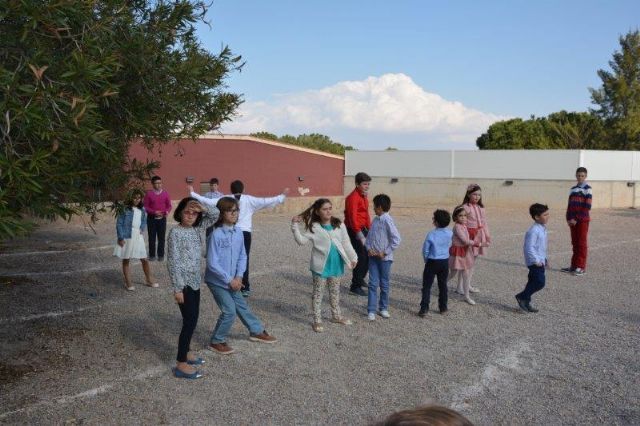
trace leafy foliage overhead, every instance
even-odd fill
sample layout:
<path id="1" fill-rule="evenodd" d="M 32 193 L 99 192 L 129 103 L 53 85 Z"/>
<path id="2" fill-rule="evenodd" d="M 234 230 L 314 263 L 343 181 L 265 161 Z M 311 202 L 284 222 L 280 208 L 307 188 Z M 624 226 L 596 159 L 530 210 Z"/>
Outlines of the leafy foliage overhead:
<path id="1" fill-rule="evenodd" d="M 195 24 L 204 19 L 206 3 L 189 0 L 94 0 L 20 1 L 8 0 L 0 4 L 0 238 L 6 238 L 28 230 L 30 225 L 25 215 L 54 219 L 60 217 L 65 219 L 82 212 L 96 212 L 100 202 L 114 199 L 118 192 L 147 177 L 155 164 L 142 164 L 128 159 L 129 144 L 140 140 L 148 149 L 176 138 L 194 138 L 230 119 L 242 101 L 240 96 L 226 91 L 225 78 L 242 67 L 241 59 L 225 47 L 216 55 L 203 49 L 195 33 Z"/>
<path id="2" fill-rule="evenodd" d="M 620 50 L 613 53 L 613 58 L 609 63 L 612 71 L 598 70 L 598 75 L 602 81 L 602 86 L 597 89 L 590 89 L 592 102 L 596 107 L 587 112 L 570 112 L 562 111 L 553 113 L 546 117 L 533 117 L 526 121 L 518 118 L 494 123 L 475 142 L 480 149 L 585 149 L 636 150 L 640 149 L 640 32 L 635 30 L 619 38 Z"/>

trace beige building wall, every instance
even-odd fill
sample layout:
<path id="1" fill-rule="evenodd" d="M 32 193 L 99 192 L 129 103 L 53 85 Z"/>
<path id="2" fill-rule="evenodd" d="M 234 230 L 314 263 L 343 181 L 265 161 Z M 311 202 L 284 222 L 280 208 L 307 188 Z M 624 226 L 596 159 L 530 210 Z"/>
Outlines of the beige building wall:
<path id="1" fill-rule="evenodd" d="M 484 202 L 497 207 L 520 207 L 527 208 L 531 204 L 537 202 L 549 205 L 552 209 L 565 209 L 570 188 L 576 183 L 572 180 L 526 180 L 442 178 L 396 178 L 372 176 L 370 199 L 376 194 L 383 193 L 389 195 L 395 204 L 406 206 L 417 206 L 438 204 L 451 209 L 462 202 L 467 186 L 471 183 L 476 183 L 482 187 Z M 609 182 L 589 182 L 593 189 L 593 208 L 619 208 L 640 206 L 640 195 L 635 186 L 629 187 L 626 182 Z M 345 195 L 354 189 L 354 176 L 344 176 Z"/>
<path id="2" fill-rule="evenodd" d="M 483 188 L 483 196 L 489 205 L 506 207 L 527 206 L 535 202 L 545 203 L 554 208 L 565 208 L 570 187 L 575 184 L 574 173 L 577 167 L 586 167 L 589 172 L 588 181 L 593 189 L 593 208 L 613 208 L 640 207 L 640 190 L 635 187 L 640 184 L 640 152 L 625 151 L 557 150 L 488 150 L 484 151 L 346 151 L 345 156 L 344 192 L 349 193 L 354 187 L 354 175 L 361 170 L 373 177 L 372 195 L 383 192 L 388 194 L 395 202 L 409 206 L 439 203 L 453 207 L 462 201 L 467 185 L 472 182 L 477 183 Z"/>

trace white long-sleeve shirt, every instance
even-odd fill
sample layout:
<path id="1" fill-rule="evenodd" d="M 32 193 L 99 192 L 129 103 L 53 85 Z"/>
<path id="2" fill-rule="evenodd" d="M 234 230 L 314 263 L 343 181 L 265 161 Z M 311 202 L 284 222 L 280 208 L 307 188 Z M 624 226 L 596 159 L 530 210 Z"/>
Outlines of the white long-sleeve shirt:
<path id="1" fill-rule="evenodd" d="M 252 216 L 256 211 L 273 207 L 284 202 L 287 197 L 283 194 L 273 197 L 262 198 L 244 194 L 242 194 L 239 201 L 239 215 L 236 227 L 241 230 L 247 232 L 252 232 Z M 215 206 L 220 198 L 209 199 L 194 192 L 191 192 L 191 196 L 203 204 L 210 206 Z M 234 195 L 224 195 L 227 197 L 234 198 Z"/>

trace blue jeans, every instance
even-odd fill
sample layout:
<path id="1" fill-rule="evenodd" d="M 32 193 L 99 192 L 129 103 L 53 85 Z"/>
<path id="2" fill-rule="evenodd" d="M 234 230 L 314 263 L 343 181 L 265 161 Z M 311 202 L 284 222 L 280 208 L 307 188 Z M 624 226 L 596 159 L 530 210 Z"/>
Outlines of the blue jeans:
<path id="1" fill-rule="evenodd" d="M 388 310 L 390 285 L 389 280 L 391 266 L 393 262 L 383 260 L 377 257 L 369 257 L 368 261 L 369 271 L 368 306 L 367 309 L 369 313 L 375 313 L 378 306 L 380 311 L 384 310 Z M 380 289 L 380 297 L 378 303 L 378 286 Z"/>
<path id="2" fill-rule="evenodd" d="M 231 328 L 237 315 L 251 334 L 261 334 L 264 330 L 264 326 L 256 316 L 251 311 L 245 298 L 241 295 L 240 291 L 234 291 L 215 285 L 207 283 L 216 303 L 220 309 L 221 313 L 212 334 L 211 339 L 211 344 L 221 343 L 225 342 Z"/>

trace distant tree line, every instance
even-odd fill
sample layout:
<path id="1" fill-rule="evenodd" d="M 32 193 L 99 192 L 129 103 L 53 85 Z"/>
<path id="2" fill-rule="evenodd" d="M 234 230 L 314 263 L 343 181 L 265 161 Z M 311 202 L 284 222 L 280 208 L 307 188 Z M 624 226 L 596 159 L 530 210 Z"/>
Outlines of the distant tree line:
<path id="1" fill-rule="evenodd" d="M 309 134 L 303 134 L 298 136 L 284 135 L 280 137 L 270 132 L 260 132 L 252 133 L 251 136 L 263 139 L 271 140 L 321 151 L 340 155 L 344 155 L 345 151 L 355 149 L 351 146 L 346 146 L 334 141 L 329 137 L 325 135 L 315 133 Z"/>
<path id="2" fill-rule="evenodd" d="M 592 102 L 595 107 L 586 112 L 572 112 L 562 111 L 553 113 L 545 117 L 532 117 L 527 120 L 518 118 L 494 123 L 475 141 L 479 149 L 591 149 L 614 150 L 640 150 L 640 33 L 637 29 L 619 38 L 620 50 L 613 53 L 613 58 L 609 63 L 611 70 L 598 70 L 598 75 L 602 81 L 602 86 L 597 89 L 590 88 Z"/>

